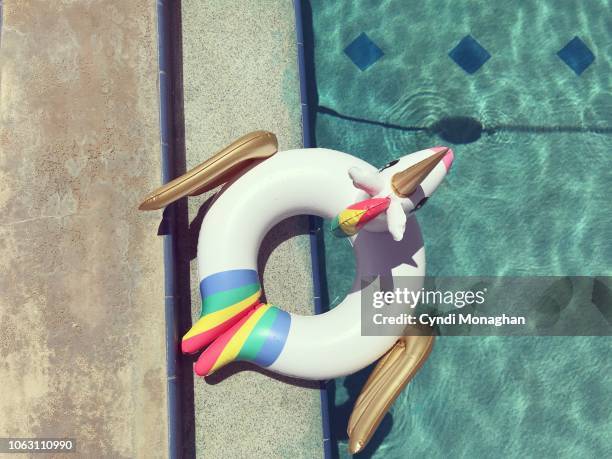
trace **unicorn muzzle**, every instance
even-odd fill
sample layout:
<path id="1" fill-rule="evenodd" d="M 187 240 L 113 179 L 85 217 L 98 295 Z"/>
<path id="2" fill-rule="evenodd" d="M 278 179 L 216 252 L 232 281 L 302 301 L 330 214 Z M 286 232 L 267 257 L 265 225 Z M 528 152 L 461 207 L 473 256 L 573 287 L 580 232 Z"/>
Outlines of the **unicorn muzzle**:
<path id="1" fill-rule="evenodd" d="M 421 156 L 429 152 L 429 156 L 394 174 L 390 177 L 382 172 L 392 166 L 399 167 L 398 160 L 394 161 L 377 173 L 373 173 L 354 168 L 348 171 L 355 187 L 369 194 L 370 198 L 363 200 L 349 206 L 339 213 L 332 223 L 332 231 L 338 236 L 342 237 L 353 236 L 368 223 L 384 213 L 386 218 L 387 228 L 395 241 L 402 240 L 406 224 L 406 213 L 419 209 L 443 179 L 451 165 L 454 158 L 453 151 L 447 147 L 435 147 L 416 153 Z M 391 182 L 384 183 L 385 178 Z"/>

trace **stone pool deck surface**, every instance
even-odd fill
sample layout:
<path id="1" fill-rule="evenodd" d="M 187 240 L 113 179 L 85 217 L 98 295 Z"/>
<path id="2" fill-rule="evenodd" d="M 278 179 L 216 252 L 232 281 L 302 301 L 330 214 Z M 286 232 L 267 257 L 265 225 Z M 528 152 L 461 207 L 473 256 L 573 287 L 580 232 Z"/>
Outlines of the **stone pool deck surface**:
<path id="1" fill-rule="evenodd" d="M 220 0 L 204 3 L 194 0 L 182 1 L 182 43 L 186 160 L 188 169 L 195 166 L 238 137 L 252 130 L 265 129 L 278 135 L 280 150 L 301 147 L 301 114 L 293 4 L 271 0 L 235 3 Z M 232 364 L 209 378 L 208 382 L 200 378 L 194 379 L 196 453 L 198 457 L 314 458 L 323 456 L 319 391 L 317 384 L 294 384 L 246 365 Z M 263 254 L 270 254 L 263 275 L 268 301 L 294 312 L 311 315 L 313 308 L 313 294 L 307 219 L 293 218 L 277 226 L 264 241 Z M 200 301 L 196 260 L 191 261 L 191 300 L 193 319 L 199 317 Z M 198 213 L 211 193 L 189 199 L 189 218 L 194 228 Z M 198 232 L 191 231 L 193 248 Z"/>
<path id="2" fill-rule="evenodd" d="M 0 56 L 0 269 L 0 437 L 75 437 L 79 457 L 146 458 L 167 457 L 167 441 L 162 240 L 157 236 L 160 214 L 137 212 L 140 197 L 160 184 L 155 1 L 145 0 L 19 1 L 4 0 Z"/>

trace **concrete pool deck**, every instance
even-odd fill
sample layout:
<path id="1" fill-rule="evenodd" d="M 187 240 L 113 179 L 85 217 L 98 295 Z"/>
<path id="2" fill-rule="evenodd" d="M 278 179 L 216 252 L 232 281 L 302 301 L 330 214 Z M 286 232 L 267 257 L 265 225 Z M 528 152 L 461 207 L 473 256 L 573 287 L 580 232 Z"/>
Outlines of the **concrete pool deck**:
<path id="1" fill-rule="evenodd" d="M 263 129 L 274 132 L 278 136 L 280 149 L 300 148 L 302 140 L 294 13 L 291 2 L 268 0 L 237 5 L 221 1 L 202 3 L 194 0 L 182 1 L 182 49 L 186 161 L 187 169 L 193 167 L 236 138 L 252 130 Z M 250 366 L 235 364 L 223 370 L 206 381 L 197 377 L 194 381 L 196 452 L 198 457 L 323 457 L 319 384 L 290 384 Z M 301 314 L 312 314 L 313 292 L 307 218 L 289 219 L 274 229 L 264 242 L 263 253 L 269 255 L 264 272 L 266 294 L 269 301 Z M 194 249 L 197 232 L 191 229 L 191 301 L 193 318 L 199 317 L 200 299 Z M 189 220 L 198 230 L 197 217 L 210 194 L 189 199 Z"/>
<path id="2" fill-rule="evenodd" d="M 0 206 L 3 216 L 0 225 L 0 357 L 0 380 L 3 392 L 0 398 L 0 437 L 70 437 L 76 439 L 78 457 L 165 457 L 167 449 L 166 366 L 164 343 L 164 273 L 161 238 L 157 236 L 160 214 L 136 211 L 140 198 L 160 183 L 155 2 L 107 0 L 49 2 L 5 0 L 0 55 Z"/>

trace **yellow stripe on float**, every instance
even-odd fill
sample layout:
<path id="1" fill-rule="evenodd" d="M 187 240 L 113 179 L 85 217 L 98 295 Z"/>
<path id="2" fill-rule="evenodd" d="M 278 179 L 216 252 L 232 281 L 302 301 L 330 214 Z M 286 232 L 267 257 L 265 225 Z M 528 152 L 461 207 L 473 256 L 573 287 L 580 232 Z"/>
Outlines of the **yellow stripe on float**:
<path id="1" fill-rule="evenodd" d="M 356 233 L 356 227 L 361 217 L 365 212 L 364 210 L 347 209 L 340 213 L 339 218 L 339 225 L 348 235 L 352 235 Z"/>
<path id="2" fill-rule="evenodd" d="M 206 315 L 200 318 L 192 327 L 186 335 L 181 339 L 185 340 L 191 338 L 191 337 L 207 331 L 223 323 L 257 301 L 261 294 L 261 290 L 258 290 L 257 292 L 245 299 L 231 306 L 215 312 Z"/>
<path id="3" fill-rule="evenodd" d="M 216 361 L 209 374 L 214 372 L 221 367 L 234 360 L 238 355 L 242 347 L 257 324 L 259 320 L 270 307 L 271 306 L 267 304 L 258 308 L 240 328 L 230 340 Z"/>

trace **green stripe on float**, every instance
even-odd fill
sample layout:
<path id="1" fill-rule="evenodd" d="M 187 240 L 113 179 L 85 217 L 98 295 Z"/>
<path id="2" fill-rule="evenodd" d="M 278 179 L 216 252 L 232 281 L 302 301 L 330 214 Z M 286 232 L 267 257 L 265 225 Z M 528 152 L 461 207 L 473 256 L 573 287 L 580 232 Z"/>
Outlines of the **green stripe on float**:
<path id="1" fill-rule="evenodd" d="M 331 224 L 331 230 L 333 234 L 337 237 L 347 237 L 348 235 L 343 229 L 340 223 L 339 219 L 340 215 L 338 214 L 334 219 Z"/>
<path id="2" fill-rule="evenodd" d="M 271 307 L 259 320 L 242 347 L 238 355 L 237 360 L 254 360 L 268 337 L 267 331 L 271 328 L 278 313 L 278 309 Z"/>
<path id="3" fill-rule="evenodd" d="M 260 285 L 258 282 L 211 295 L 204 298 L 202 304 L 202 316 L 209 314 L 233 305 L 253 295 L 260 290 Z"/>

